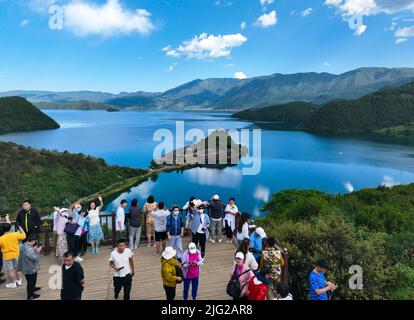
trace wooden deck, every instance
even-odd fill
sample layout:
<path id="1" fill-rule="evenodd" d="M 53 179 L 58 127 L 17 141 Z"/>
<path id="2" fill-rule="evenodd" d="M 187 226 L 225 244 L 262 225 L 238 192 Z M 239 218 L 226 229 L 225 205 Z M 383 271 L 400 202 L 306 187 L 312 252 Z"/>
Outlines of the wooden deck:
<path id="1" fill-rule="evenodd" d="M 207 243 L 206 255 L 204 265 L 201 270 L 198 299 L 203 300 L 226 300 L 230 298 L 226 293 L 226 287 L 233 261 L 234 245 L 224 243 L 218 244 Z M 135 271 L 131 293 L 131 300 L 164 300 L 165 296 L 162 284 L 160 272 L 161 266 L 159 257 L 153 256 L 154 248 L 148 248 L 146 244 L 142 244 L 134 253 Z M 81 264 L 84 268 L 86 284 L 82 300 L 114 300 L 112 274 L 108 260 L 112 247 L 102 247 L 99 255 L 86 254 Z M 59 265 L 53 254 L 41 257 L 41 269 L 39 273 L 37 285 L 42 287 L 40 300 L 55 300 L 60 299 L 60 291 L 50 289 L 48 284 L 50 279 L 49 268 L 54 265 Z M 0 285 L 0 300 L 26 300 L 26 283 L 23 279 L 23 286 L 13 289 L 6 289 L 4 285 Z M 178 284 L 176 300 L 182 300 L 183 284 Z M 187 237 L 184 245 L 188 244 Z M 122 293 L 118 299 L 122 299 Z"/>

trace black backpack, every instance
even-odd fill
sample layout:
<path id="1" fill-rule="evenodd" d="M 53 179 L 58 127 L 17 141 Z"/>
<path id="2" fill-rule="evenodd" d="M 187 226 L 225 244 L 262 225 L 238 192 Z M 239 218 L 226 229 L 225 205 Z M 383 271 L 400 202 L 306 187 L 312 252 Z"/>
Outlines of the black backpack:
<path id="1" fill-rule="evenodd" d="M 246 284 L 241 285 L 239 279 L 242 275 L 251 271 L 250 268 L 239 275 L 237 277 L 235 274 L 236 271 L 234 271 L 233 275 L 230 281 L 228 282 L 227 287 L 227 294 L 233 298 L 240 298 L 241 293 L 243 289 Z"/>

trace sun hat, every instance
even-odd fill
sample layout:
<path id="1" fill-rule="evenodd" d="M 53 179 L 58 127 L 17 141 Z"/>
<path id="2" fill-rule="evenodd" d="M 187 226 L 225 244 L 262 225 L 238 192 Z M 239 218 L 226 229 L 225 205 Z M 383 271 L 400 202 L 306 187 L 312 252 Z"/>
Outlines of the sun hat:
<path id="1" fill-rule="evenodd" d="M 266 238 L 267 236 L 263 228 L 260 227 L 256 229 L 255 232 L 262 238 Z"/>
<path id="2" fill-rule="evenodd" d="M 188 246 L 189 250 L 190 253 L 193 254 L 197 252 L 197 247 L 195 243 L 192 242 L 188 244 L 190 245 Z"/>
<path id="3" fill-rule="evenodd" d="M 215 200 L 219 200 L 219 195 L 215 194 L 217 195 L 213 195 L 212 199 Z"/>
<path id="4" fill-rule="evenodd" d="M 237 252 L 235 258 L 236 259 L 244 260 L 245 258 L 244 254 L 242 253 L 244 252 Z"/>
<path id="5" fill-rule="evenodd" d="M 162 257 L 167 260 L 169 260 L 176 256 L 176 250 L 173 249 L 173 247 L 166 247 L 165 251 L 162 253 Z"/>

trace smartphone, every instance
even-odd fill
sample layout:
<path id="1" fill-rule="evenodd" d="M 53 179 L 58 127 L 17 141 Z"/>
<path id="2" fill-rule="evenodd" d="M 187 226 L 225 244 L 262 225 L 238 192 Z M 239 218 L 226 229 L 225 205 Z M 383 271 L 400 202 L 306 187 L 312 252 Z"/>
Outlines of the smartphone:
<path id="1" fill-rule="evenodd" d="M 124 266 L 123 266 L 119 268 L 117 268 L 117 270 L 118 272 L 124 269 Z"/>

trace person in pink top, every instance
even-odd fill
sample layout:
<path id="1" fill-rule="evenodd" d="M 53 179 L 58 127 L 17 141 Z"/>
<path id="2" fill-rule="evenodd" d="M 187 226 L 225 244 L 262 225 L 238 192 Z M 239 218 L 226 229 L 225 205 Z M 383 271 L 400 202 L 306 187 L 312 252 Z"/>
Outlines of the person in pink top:
<path id="1" fill-rule="evenodd" d="M 245 256 L 243 252 L 237 251 L 235 257 L 235 264 L 230 274 L 232 278 L 238 279 L 241 290 L 240 297 L 233 297 L 233 300 L 248 300 L 249 291 L 248 286 L 250 280 L 254 275 L 254 274 L 247 264 L 246 261 Z"/>
<path id="2" fill-rule="evenodd" d="M 199 278 L 200 270 L 200 266 L 203 265 L 203 259 L 201 253 L 197 248 L 195 243 L 191 242 L 188 246 L 188 248 L 184 253 L 182 257 L 182 264 L 184 268 L 183 270 L 184 280 L 184 287 L 183 296 L 184 300 L 188 300 L 188 296 L 190 283 L 192 287 L 192 296 L 193 300 L 196 300 L 198 291 Z"/>

